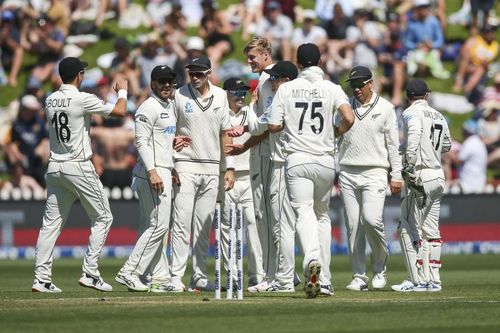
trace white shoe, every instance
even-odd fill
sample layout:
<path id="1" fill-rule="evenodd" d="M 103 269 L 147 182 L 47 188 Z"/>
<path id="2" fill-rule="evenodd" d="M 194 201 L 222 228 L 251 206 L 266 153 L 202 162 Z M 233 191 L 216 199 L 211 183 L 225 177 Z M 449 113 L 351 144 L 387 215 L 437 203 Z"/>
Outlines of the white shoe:
<path id="1" fill-rule="evenodd" d="M 404 292 L 413 292 L 415 287 L 413 283 L 414 282 L 412 282 L 408 280 L 404 280 L 401 284 L 397 285 L 392 285 L 391 288 L 393 291 Z"/>
<path id="2" fill-rule="evenodd" d="M 373 288 L 376 289 L 383 289 L 386 285 L 387 281 L 385 272 L 380 272 L 382 273 L 378 273 L 374 274 L 374 275 L 371 282 Z"/>
<path id="3" fill-rule="evenodd" d="M 113 290 L 112 286 L 107 283 L 103 281 L 102 277 L 96 278 L 86 273 L 82 273 L 82 277 L 79 280 L 79 284 L 84 287 L 92 288 L 100 291 L 109 292 Z"/>
<path id="4" fill-rule="evenodd" d="M 258 284 L 247 288 L 247 291 L 252 293 L 257 292 L 265 292 L 270 285 L 266 280 L 264 280 Z"/>
<path id="5" fill-rule="evenodd" d="M 306 276 L 306 283 L 304 289 L 307 298 L 314 298 L 320 294 L 320 288 L 319 277 L 321 270 L 321 265 L 318 261 L 312 260 L 308 265 Z"/>
<path id="6" fill-rule="evenodd" d="M 442 287 L 440 283 L 432 282 L 432 281 L 428 284 L 427 288 L 429 292 L 438 292 L 442 290 Z"/>
<path id="7" fill-rule="evenodd" d="M 172 291 L 170 292 L 178 292 L 176 293 L 184 292 L 186 289 L 185 285 L 182 282 L 181 278 L 177 276 L 171 278 Z"/>
<path id="8" fill-rule="evenodd" d="M 189 292 L 211 291 L 215 291 L 215 286 L 209 281 L 205 279 L 198 279 L 194 285 L 191 285 L 188 289 Z"/>
<path id="9" fill-rule="evenodd" d="M 428 290 L 428 283 L 420 283 L 416 285 L 415 284 L 413 291 L 418 292 L 427 292 Z"/>
<path id="10" fill-rule="evenodd" d="M 267 292 L 286 293 L 293 293 L 295 292 L 295 288 L 293 287 L 289 287 L 283 286 L 276 281 L 273 281 L 272 283 L 268 285 L 268 288 L 264 291 L 262 292 Z"/>
<path id="11" fill-rule="evenodd" d="M 118 273 L 116 277 L 115 276 L 115 281 L 127 287 L 129 291 L 144 292 L 148 292 L 150 288 L 146 285 L 145 285 L 140 281 L 139 277 L 133 274 L 128 274 Z"/>
<path id="12" fill-rule="evenodd" d="M 40 281 L 37 279 L 35 279 L 32 286 L 32 292 L 38 292 L 55 293 L 59 293 L 63 291 L 60 289 L 51 282 L 44 282 Z"/>
<path id="13" fill-rule="evenodd" d="M 150 292 L 156 293 L 160 293 L 173 292 L 173 285 L 170 283 L 166 283 L 158 284 L 152 283 L 154 284 L 151 284 Z"/>
<path id="14" fill-rule="evenodd" d="M 332 286 L 330 285 L 321 285 L 320 288 L 320 295 L 329 296 L 333 296 L 334 294 L 334 290 Z"/>
<path id="15" fill-rule="evenodd" d="M 366 291 L 368 290 L 368 286 L 366 282 L 362 279 L 358 277 L 355 277 L 351 282 L 350 284 L 346 286 L 346 289 L 353 291 Z"/>

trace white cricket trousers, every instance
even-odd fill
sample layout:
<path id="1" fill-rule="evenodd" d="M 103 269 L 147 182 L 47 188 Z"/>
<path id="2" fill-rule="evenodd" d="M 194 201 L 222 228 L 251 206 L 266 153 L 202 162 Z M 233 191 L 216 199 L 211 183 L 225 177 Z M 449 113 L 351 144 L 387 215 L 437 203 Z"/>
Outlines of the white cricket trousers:
<path id="1" fill-rule="evenodd" d="M 79 199 L 82 205 L 91 221 L 91 232 L 88 247 L 84 257 L 82 268 L 83 272 L 99 279 L 98 261 L 113 220 L 107 196 L 91 162 L 86 160 L 85 162 L 66 162 L 62 163 L 50 162 L 46 176 L 47 192 L 47 197 L 42 225 L 37 242 L 35 254 L 35 278 L 43 282 L 51 282 L 53 255 L 53 250 L 57 239 L 67 219 L 74 202 Z"/>
<path id="2" fill-rule="evenodd" d="M 220 174 L 219 199 L 222 213 L 221 228 L 222 253 L 224 258 L 225 268 L 228 269 L 228 252 L 229 230 L 229 221 L 230 207 L 231 203 L 242 206 L 244 227 L 246 231 L 246 239 L 248 263 L 248 273 L 249 283 L 256 284 L 264 278 L 265 274 L 262 263 L 262 249 L 256 223 L 255 213 L 249 173 L 248 171 L 237 171 L 234 186 L 230 191 L 224 191 L 224 174 Z M 236 242 L 235 235 L 233 235 L 232 244 L 232 257 L 235 258 L 236 252 Z M 234 261 L 233 271 L 234 273 L 233 280 L 237 279 L 236 271 L 237 273 L 236 261 Z"/>
<path id="3" fill-rule="evenodd" d="M 192 238 L 192 258 L 193 272 L 191 278 L 190 284 L 193 288 L 199 280 L 208 280 L 207 273 L 207 261 L 209 245 L 209 234 L 213 221 L 214 213 L 218 190 L 219 175 L 210 175 L 194 174 L 180 171 L 179 175 L 181 186 L 174 186 L 174 200 L 172 220 L 171 243 L 171 278 L 182 278 L 185 272 L 189 253 L 190 238 Z"/>
<path id="4" fill-rule="evenodd" d="M 366 239 L 371 246 L 371 264 L 373 273 L 380 273 L 385 271 L 388 254 L 387 244 L 382 216 L 386 194 L 388 171 L 383 168 L 365 167 L 345 166 L 341 166 L 339 178 L 340 191 L 344 206 L 349 252 L 352 270 L 354 278 L 358 277 L 368 283 L 368 277 L 366 273 Z"/>
<path id="5" fill-rule="evenodd" d="M 331 257 L 331 221 L 328 214 L 330 198 L 335 176 L 334 159 L 331 155 L 316 156 L 303 153 L 293 153 L 286 158 L 286 178 L 290 196 L 291 204 L 296 214 L 296 231 L 304 253 L 303 269 L 305 274 L 309 261 L 318 260 L 322 266 L 320 277 L 320 285 L 331 285 L 330 263 Z"/>
<path id="6" fill-rule="evenodd" d="M 414 283 L 427 283 L 431 281 L 440 284 L 441 282 L 439 272 L 441 265 L 441 259 L 440 261 L 442 243 L 439 228 L 439 216 L 441 199 L 444 191 L 445 183 L 445 179 L 442 170 L 423 169 L 417 172 L 417 177 L 421 179 L 425 195 L 411 187 L 405 186 L 402 191 L 401 214 L 401 218 L 398 230 L 406 267 L 410 278 Z"/>
<path id="7" fill-rule="evenodd" d="M 273 223 L 271 202 L 269 193 L 272 169 L 272 162 L 269 156 L 260 156 L 251 154 L 250 163 L 250 168 L 251 184 L 253 196 L 257 228 L 260 240 L 261 247 L 263 268 L 266 275 L 265 279 L 269 282 L 273 281 L 276 273 L 277 259 L 277 244 L 278 242 L 276 234 L 274 233 L 275 227 Z"/>
<path id="8" fill-rule="evenodd" d="M 146 175 L 134 176 L 134 183 L 138 195 L 141 220 L 141 224 L 137 241 L 133 250 L 120 272 L 126 274 L 132 274 L 140 276 L 150 274 L 152 283 L 159 284 L 168 283 L 170 278 L 168 259 L 166 253 L 166 236 L 168 232 L 170 221 L 172 194 L 171 169 L 158 167 L 156 169 L 164 184 L 164 190 L 161 194 L 151 188 L 150 182 Z"/>
<path id="9" fill-rule="evenodd" d="M 286 184 L 286 179 L 285 175 L 286 171 L 284 162 L 273 162 L 273 170 L 271 179 L 270 196 L 272 207 L 274 223 L 276 230 L 275 232 L 278 236 L 278 261 L 276 275 L 276 280 L 281 286 L 285 287 L 294 288 L 295 254 L 296 215 L 291 205 L 289 191 Z"/>

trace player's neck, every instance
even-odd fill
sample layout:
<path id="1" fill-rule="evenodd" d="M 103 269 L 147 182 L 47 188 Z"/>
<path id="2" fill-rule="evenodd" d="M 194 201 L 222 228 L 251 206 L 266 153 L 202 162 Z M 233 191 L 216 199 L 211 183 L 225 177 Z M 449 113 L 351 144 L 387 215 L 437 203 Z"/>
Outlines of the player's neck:
<path id="1" fill-rule="evenodd" d="M 204 97 L 208 94 L 210 90 L 209 84 L 208 82 L 202 86 L 198 88 L 195 88 L 202 97 Z"/>
<path id="2" fill-rule="evenodd" d="M 367 103 L 372 99 L 373 95 L 373 91 L 370 91 L 370 92 L 366 97 L 361 99 L 361 100 L 355 97 L 356 100 L 363 105 Z"/>

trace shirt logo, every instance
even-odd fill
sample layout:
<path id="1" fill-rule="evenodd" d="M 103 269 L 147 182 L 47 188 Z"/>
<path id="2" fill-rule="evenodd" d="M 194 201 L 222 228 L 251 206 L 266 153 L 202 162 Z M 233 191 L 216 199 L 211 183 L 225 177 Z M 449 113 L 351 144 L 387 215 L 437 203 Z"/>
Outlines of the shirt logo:
<path id="1" fill-rule="evenodd" d="M 192 113 L 194 112 L 192 104 L 188 101 L 188 103 L 187 101 L 184 108 L 184 112 L 187 113 Z"/>
<path id="2" fill-rule="evenodd" d="M 218 111 L 220 108 L 221 107 L 216 107 L 213 109 L 214 113 Z"/>
<path id="3" fill-rule="evenodd" d="M 272 101 L 273 103 L 273 98 L 272 96 L 268 96 L 267 100 L 266 101 L 266 110 L 270 105 L 271 107 Z"/>
<path id="4" fill-rule="evenodd" d="M 176 131 L 176 126 L 167 126 L 164 130 L 164 134 L 169 135 L 175 135 Z"/>
<path id="5" fill-rule="evenodd" d="M 371 118 L 373 120 L 377 118 L 377 117 L 381 115 L 380 113 L 378 114 L 373 114 Z"/>
<path id="6" fill-rule="evenodd" d="M 148 118 L 144 115 L 139 115 L 135 118 L 137 119 L 135 120 L 146 123 L 148 122 Z"/>
<path id="7" fill-rule="evenodd" d="M 161 119 L 165 119 L 169 118 L 169 117 L 168 113 L 161 113 L 160 116 Z"/>

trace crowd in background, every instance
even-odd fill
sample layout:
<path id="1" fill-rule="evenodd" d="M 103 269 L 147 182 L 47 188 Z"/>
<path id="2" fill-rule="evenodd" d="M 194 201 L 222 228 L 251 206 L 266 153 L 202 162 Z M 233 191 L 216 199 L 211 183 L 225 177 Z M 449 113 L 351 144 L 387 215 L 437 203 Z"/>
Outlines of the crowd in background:
<path id="1" fill-rule="evenodd" d="M 129 83 L 128 117 L 120 119 L 94 117 L 91 133 L 95 147 L 94 164 L 105 187 L 128 187 L 135 158 L 133 113 L 148 95 L 150 71 L 157 65 L 169 65 L 177 74 L 177 84 L 182 86 L 188 80 L 184 66 L 191 59 L 205 53 L 212 61 L 214 85 L 232 76 L 245 77 L 254 87 L 257 79 L 247 65 L 234 60 L 235 38 L 247 40 L 254 35 L 265 37 L 272 42 L 274 60 L 292 60 L 298 45 L 309 42 L 318 45 L 322 53 L 322 65 L 331 80 L 338 83 L 350 68 L 359 64 L 369 68 L 375 73 L 373 90 L 389 96 L 399 115 L 405 106 L 404 85 L 411 76 L 453 79 L 453 92 L 465 96 L 474 107 L 473 117 L 462 124 L 464 142 L 455 142 L 452 152 L 445 157 L 448 184 L 459 183 L 463 192 L 482 192 L 485 188 L 487 167 L 498 168 L 500 164 L 500 120 L 498 112 L 500 101 L 500 75 L 499 71 L 495 0 L 464 0 L 461 10 L 447 18 L 445 0 L 317 0 L 313 9 L 298 8 L 295 0 L 248 0 L 237 2 L 222 11 L 214 0 L 149 0 L 144 7 L 124 0 L 110 1 L 84 0 L 0 0 L 0 92 L 3 86 L 23 87 L 23 93 L 7 107 L 0 109 L 0 127 L 1 167 L 7 176 L 0 179 L 1 198 L 6 198 L 14 188 L 27 189 L 37 198 L 44 198 L 44 174 L 48 160 L 48 137 L 43 109 L 44 97 L 61 84 L 57 71 L 58 61 L 65 56 L 81 56 L 86 47 L 101 40 L 113 39 L 114 52 L 101 54 L 96 60 L 97 66 L 87 71 L 82 90 L 94 93 L 108 103 L 117 101 L 110 85 L 118 78 L 126 78 Z M 117 17 L 118 26 L 124 29 L 147 25 L 151 32 L 145 34 L 117 36 L 102 27 L 104 20 Z M 445 40 L 449 23 L 467 25 L 469 36 L 465 41 Z M 37 59 L 28 69 L 24 61 L 28 55 Z M 188 26 L 197 26 L 197 36 L 188 36 Z M 29 74 L 26 82 L 18 82 L 21 71 Z M 444 66 L 443 62 L 454 62 L 451 70 Z"/>

